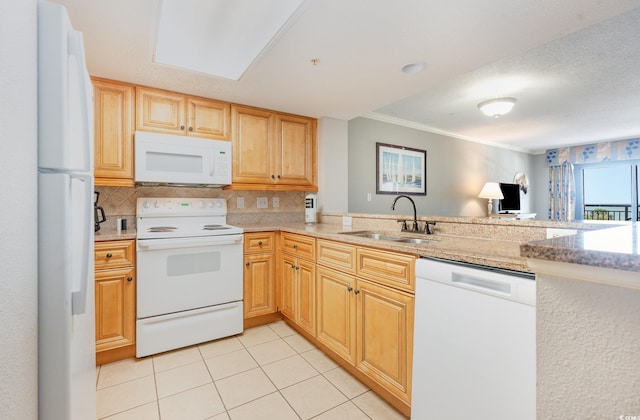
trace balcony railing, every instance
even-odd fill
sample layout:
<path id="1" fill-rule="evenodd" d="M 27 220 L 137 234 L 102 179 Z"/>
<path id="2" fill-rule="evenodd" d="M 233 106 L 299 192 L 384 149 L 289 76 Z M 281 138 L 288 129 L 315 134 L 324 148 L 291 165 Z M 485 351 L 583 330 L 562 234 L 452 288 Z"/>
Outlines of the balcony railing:
<path id="1" fill-rule="evenodd" d="M 636 213 L 634 217 L 632 206 L 629 204 L 586 204 L 583 209 L 584 213 L 584 220 L 606 220 L 617 221 L 640 220 L 640 206 L 636 209 Z"/>

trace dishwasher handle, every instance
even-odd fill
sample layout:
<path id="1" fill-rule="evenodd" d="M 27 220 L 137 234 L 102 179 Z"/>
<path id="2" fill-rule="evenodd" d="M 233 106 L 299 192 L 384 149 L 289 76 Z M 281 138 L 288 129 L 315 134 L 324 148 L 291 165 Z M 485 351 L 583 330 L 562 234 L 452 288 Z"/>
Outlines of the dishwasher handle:
<path id="1" fill-rule="evenodd" d="M 473 290 L 481 291 L 489 294 L 507 297 L 511 297 L 512 293 L 512 285 L 508 282 L 496 280 L 491 280 L 465 274 L 454 272 L 451 277 L 451 282 L 462 287 Z"/>

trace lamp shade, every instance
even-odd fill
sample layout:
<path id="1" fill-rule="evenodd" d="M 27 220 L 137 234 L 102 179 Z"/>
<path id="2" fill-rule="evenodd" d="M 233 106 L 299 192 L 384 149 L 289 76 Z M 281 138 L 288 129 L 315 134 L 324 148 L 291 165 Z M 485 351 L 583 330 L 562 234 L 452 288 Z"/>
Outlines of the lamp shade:
<path id="1" fill-rule="evenodd" d="M 511 97 L 505 97 L 501 98 L 497 98 L 484 101 L 478 104 L 478 107 L 485 115 L 490 116 L 497 118 L 510 112 L 514 106 L 517 100 Z"/>
<path id="2" fill-rule="evenodd" d="M 504 197 L 500 188 L 499 184 L 495 182 L 487 182 L 482 189 L 478 197 L 482 198 L 493 199 L 503 199 Z"/>

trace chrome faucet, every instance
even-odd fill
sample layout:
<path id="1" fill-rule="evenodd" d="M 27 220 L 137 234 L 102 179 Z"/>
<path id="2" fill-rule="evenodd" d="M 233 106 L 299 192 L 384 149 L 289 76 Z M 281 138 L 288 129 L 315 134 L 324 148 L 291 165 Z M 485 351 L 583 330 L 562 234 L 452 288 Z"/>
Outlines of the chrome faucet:
<path id="1" fill-rule="evenodd" d="M 415 203 L 412 198 L 406 195 L 398 195 L 394 200 L 390 209 L 394 212 L 396 203 L 399 199 L 404 197 L 410 201 L 413 207 L 413 211 L 414 215 L 413 220 L 413 224 L 412 229 L 408 229 L 406 225 L 406 221 L 403 222 L 403 225 L 402 230 L 405 231 L 413 231 L 418 232 L 417 212 Z"/>

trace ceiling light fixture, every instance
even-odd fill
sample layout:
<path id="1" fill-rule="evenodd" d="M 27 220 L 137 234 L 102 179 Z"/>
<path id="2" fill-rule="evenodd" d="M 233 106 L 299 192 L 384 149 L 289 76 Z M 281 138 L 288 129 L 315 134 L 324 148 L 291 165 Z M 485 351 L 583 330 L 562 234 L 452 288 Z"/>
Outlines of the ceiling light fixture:
<path id="1" fill-rule="evenodd" d="M 401 68 L 402 72 L 409 74 L 417 73 L 423 71 L 427 65 L 423 62 L 416 62 L 414 63 L 406 64 Z"/>
<path id="2" fill-rule="evenodd" d="M 517 101 L 514 97 L 504 97 L 502 98 L 497 98 L 488 100 L 481 102 L 477 105 L 480 110 L 486 115 L 492 117 L 497 118 L 510 112 L 514 106 Z"/>

